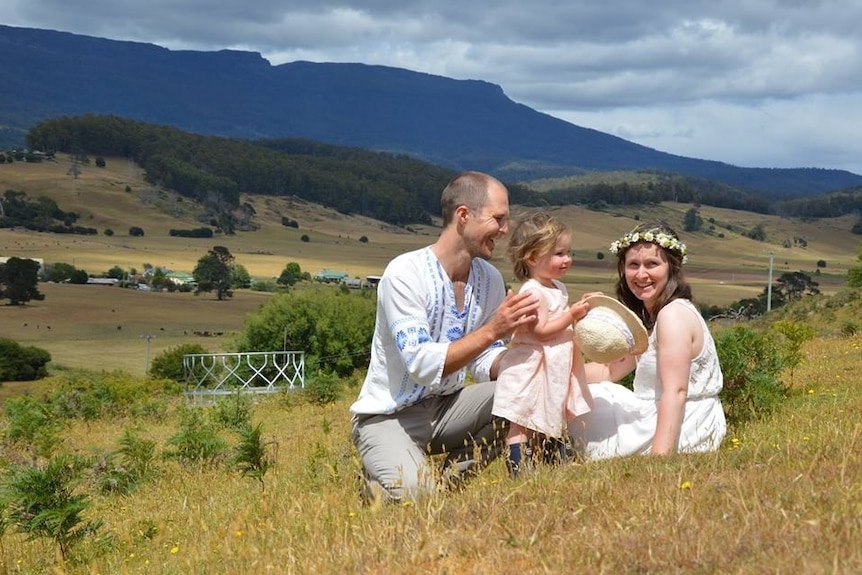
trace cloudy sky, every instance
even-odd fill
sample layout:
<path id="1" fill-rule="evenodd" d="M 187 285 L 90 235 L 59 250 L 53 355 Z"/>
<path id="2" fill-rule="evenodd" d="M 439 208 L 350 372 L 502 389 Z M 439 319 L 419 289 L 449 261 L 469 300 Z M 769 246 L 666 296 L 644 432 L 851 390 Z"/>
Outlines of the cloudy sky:
<path id="1" fill-rule="evenodd" d="M 431 0 L 127 0 L 0 0 L 0 22 L 7 25 L 58 30 L 113 39 L 147 42 L 173 49 L 212 50 L 227 48 L 259 52 L 274 65 L 297 60 L 320 62 L 358 62 L 393 66 L 460 79 L 480 79 L 500 85 L 510 99 L 562 119 L 667 152 L 752 167 L 813 167 L 846 169 L 862 175 L 862 2 L 855 0 L 549 0 L 479 2 Z"/>

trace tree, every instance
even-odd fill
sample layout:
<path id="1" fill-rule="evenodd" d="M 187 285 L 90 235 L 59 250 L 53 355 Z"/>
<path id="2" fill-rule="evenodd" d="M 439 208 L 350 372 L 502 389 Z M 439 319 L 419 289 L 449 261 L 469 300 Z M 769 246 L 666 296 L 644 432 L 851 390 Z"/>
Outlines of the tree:
<path id="1" fill-rule="evenodd" d="M 133 226 L 129 228 L 129 235 L 135 237 L 145 236 L 143 229 L 137 226 Z"/>
<path id="2" fill-rule="evenodd" d="M 766 233 L 764 228 L 762 224 L 757 224 L 753 229 L 746 233 L 746 236 L 753 240 L 762 242 L 766 240 Z"/>
<path id="3" fill-rule="evenodd" d="M 231 281 L 234 257 L 225 246 L 214 246 L 206 255 L 200 258 L 192 274 L 199 287 L 194 291 L 196 295 L 202 292 L 208 292 L 215 291 L 219 301 L 232 296 Z"/>
<path id="4" fill-rule="evenodd" d="M 47 281 L 58 283 L 68 282 L 77 268 L 74 265 L 62 262 L 57 262 L 46 266 L 45 276 Z"/>
<path id="5" fill-rule="evenodd" d="M 684 231 L 689 232 L 697 231 L 701 229 L 703 225 L 703 220 L 699 213 L 698 208 L 692 206 L 685 214 L 683 224 Z"/>
<path id="6" fill-rule="evenodd" d="M 22 346 L 13 340 L 5 338 L 0 338 L 0 381 L 30 381 L 46 377 L 48 373 L 46 366 L 51 360 L 51 354 L 43 349 L 32 346 Z"/>
<path id="7" fill-rule="evenodd" d="M 126 273 L 121 266 L 115 265 L 106 272 L 106 277 L 120 280 L 125 279 Z"/>
<path id="8" fill-rule="evenodd" d="M 44 295 L 39 292 L 37 286 L 38 281 L 39 263 L 32 259 L 24 258 L 10 257 L 6 263 L 0 263 L 0 299 L 9 299 L 11 305 L 22 305 L 31 300 L 44 300 Z"/>
<path id="9" fill-rule="evenodd" d="M 85 270 L 81 269 L 76 269 L 72 274 L 69 279 L 69 283 L 74 284 L 86 284 L 89 279 L 89 274 Z"/>
<path id="10" fill-rule="evenodd" d="M 235 264 L 231 271 L 231 288 L 238 289 L 246 289 L 252 286 L 252 279 L 246 268 L 240 264 Z"/>
<path id="11" fill-rule="evenodd" d="M 151 365 L 149 373 L 151 377 L 170 379 L 180 382 L 185 382 L 185 368 L 183 362 L 184 355 L 197 354 L 204 354 L 211 353 L 199 344 L 193 343 L 186 343 L 168 349 L 155 357 Z"/>
<path id="12" fill-rule="evenodd" d="M 149 285 L 154 289 L 158 291 L 166 289 L 170 290 L 170 288 L 175 284 L 168 278 L 164 269 L 160 268 L 155 268 L 150 278 Z"/>
<path id="13" fill-rule="evenodd" d="M 795 272 L 785 272 L 777 280 L 773 293 L 778 295 L 779 299 L 788 302 L 800 299 L 804 295 L 815 295 L 820 293 L 818 287 L 818 282 L 813 281 L 809 275 L 800 271 Z"/>
<path id="14" fill-rule="evenodd" d="M 289 262 L 285 267 L 277 281 L 278 284 L 288 286 L 292 286 L 302 279 L 302 273 L 300 265 L 296 262 Z"/>

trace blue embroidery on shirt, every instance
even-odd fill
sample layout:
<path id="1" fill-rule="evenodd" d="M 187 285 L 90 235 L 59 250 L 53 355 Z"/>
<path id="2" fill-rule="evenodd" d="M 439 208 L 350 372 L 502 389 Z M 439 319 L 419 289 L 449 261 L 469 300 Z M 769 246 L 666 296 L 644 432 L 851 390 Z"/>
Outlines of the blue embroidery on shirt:
<path id="1" fill-rule="evenodd" d="M 407 342 L 407 334 L 402 330 L 397 330 L 395 337 L 395 342 L 397 347 L 401 352 L 405 349 Z"/>
<path id="2" fill-rule="evenodd" d="M 426 343 L 432 341 L 431 337 L 428 331 L 425 327 L 421 327 L 418 331 L 417 341 L 419 344 Z"/>
<path id="3" fill-rule="evenodd" d="M 456 326 L 450 328 L 447 332 L 447 339 L 451 342 L 459 340 L 464 334 L 463 328 Z"/>

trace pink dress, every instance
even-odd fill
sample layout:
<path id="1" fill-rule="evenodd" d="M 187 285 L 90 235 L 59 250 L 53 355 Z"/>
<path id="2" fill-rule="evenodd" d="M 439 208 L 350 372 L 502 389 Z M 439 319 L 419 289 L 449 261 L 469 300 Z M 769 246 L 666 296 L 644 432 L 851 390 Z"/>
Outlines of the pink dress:
<path id="1" fill-rule="evenodd" d="M 562 438 L 566 432 L 567 420 L 591 411 L 591 397 L 585 379 L 581 354 L 573 345 L 573 330 L 571 326 L 547 340 L 539 340 L 528 330 L 516 332 L 509 345 L 509 349 L 502 359 L 494 397 L 493 414 L 549 437 Z M 530 279 L 521 287 L 520 292 L 533 291 L 547 302 L 549 320 L 563 313 L 568 309 L 568 297 L 566 288 L 561 282 L 554 280 L 555 289 L 545 287 L 536 280 Z"/>

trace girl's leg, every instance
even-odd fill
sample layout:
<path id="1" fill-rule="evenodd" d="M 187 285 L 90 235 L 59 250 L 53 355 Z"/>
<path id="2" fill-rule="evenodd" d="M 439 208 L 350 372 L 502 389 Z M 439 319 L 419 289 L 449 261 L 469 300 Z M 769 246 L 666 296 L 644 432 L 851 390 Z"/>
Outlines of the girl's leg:
<path id="1" fill-rule="evenodd" d="M 507 446 L 507 467 L 509 472 L 512 477 L 516 477 L 521 469 L 529 462 L 532 457 L 532 449 L 528 432 L 524 427 L 510 422 L 508 435 L 506 440 Z"/>

